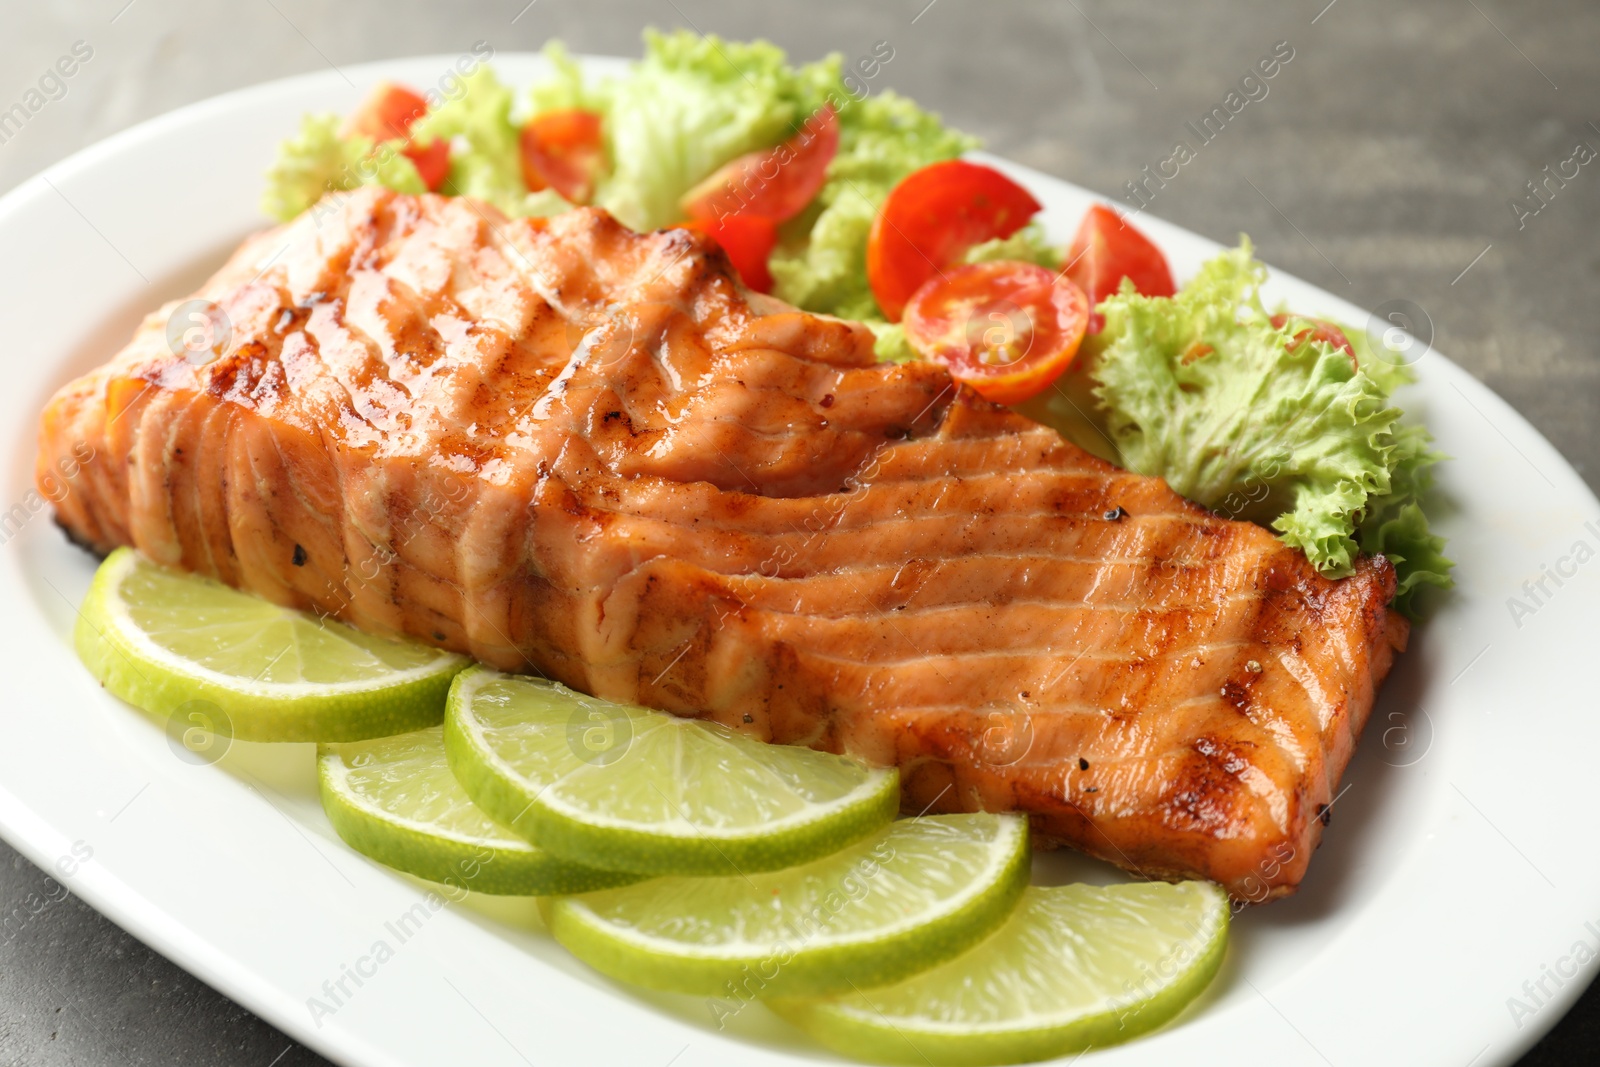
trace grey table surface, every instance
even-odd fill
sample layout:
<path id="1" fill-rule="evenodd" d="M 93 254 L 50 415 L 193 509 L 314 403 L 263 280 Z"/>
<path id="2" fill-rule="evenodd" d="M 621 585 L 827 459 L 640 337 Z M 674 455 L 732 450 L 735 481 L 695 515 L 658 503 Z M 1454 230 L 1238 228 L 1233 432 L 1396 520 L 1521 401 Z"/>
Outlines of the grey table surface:
<path id="1" fill-rule="evenodd" d="M 640 28 L 685 26 L 734 38 L 769 37 L 803 60 L 836 50 L 850 57 L 888 40 L 895 52 L 881 79 L 984 139 L 993 151 L 1112 196 L 1170 153 L 1185 124 L 1212 109 L 1259 55 L 1287 40 L 1295 59 L 1151 204 L 1150 211 L 1222 242 L 1248 231 L 1266 260 L 1368 308 L 1403 297 L 1428 311 L 1439 348 L 1507 399 L 1556 445 L 1593 487 L 1600 487 L 1600 248 L 1595 244 L 1600 174 L 1586 166 L 1533 215 L 1511 205 L 1581 142 L 1600 146 L 1600 7 L 1591 0 L 1350 0 L 1008 3 L 907 0 L 872 5 L 826 0 L 760 5 L 708 0 L 507 0 L 453 3 L 158 0 L 0 0 L 0 101 L 14 101 L 78 40 L 94 49 L 59 101 L 0 146 L 0 192 L 102 137 L 186 103 L 269 79 L 379 58 L 457 50 L 484 39 L 499 52 L 536 49 L 557 35 L 579 52 L 636 55 Z M 22 907 L 38 914 L 0 936 L 0 1065 L 176 1064 L 293 1067 L 325 1061 L 140 944 L 0 843 L 0 916 Z M 1591 1062 L 1600 1041 L 1600 996 L 1593 990 L 1522 1063 Z"/>

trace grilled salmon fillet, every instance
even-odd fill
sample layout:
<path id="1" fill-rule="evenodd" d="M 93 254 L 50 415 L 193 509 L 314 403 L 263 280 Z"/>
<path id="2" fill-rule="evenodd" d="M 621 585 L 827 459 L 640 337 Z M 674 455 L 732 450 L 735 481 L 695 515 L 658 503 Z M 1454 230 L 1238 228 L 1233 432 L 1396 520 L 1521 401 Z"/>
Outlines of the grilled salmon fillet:
<path id="1" fill-rule="evenodd" d="M 228 350 L 208 362 L 172 350 L 164 307 L 111 362 L 61 389 L 41 416 L 39 473 L 48 480 L 88 453 L 57 510 L 71 537 L 101 552 L 122 545 L 285 604 L 466 653 L 502 669 L 541 672 L 586 692 L 708 718 L 772 741 L 846 752 L 901 768 L 907 810 L 1023 810 L 1045 840 L 1070 845 L 1150 878 L 1206 877 L 1253 901 L 1292 891 L 1303 877 L 1342 773 L 1407 626 L 1390 608 L 1394 569 L 1381 558 L 1362 559 L 1351 577 L 1329 581 L 1262 527 L 1209 514 L 1156 480 L 1113 468 L 1024 417 L 976 399 L 933 364 L 877 364 L 867 327 L 803 312 L 742 290 L 714 246 L 684 229 L 637 235 L 596 209 L 516 222 L 477 202 L 363 189 L 248 241 L 195 297 L 220 305 L 232 326 Z"/>

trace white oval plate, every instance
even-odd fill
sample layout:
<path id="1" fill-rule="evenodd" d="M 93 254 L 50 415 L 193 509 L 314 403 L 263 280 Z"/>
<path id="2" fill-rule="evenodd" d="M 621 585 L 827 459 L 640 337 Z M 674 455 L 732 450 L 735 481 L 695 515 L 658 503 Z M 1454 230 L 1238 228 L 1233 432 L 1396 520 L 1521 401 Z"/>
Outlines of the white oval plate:
<path id="1" fill-rule="evenodd" d="M 181 760 L 160 725 L 106 696 L 74 659 L 69 630 L 94 564 L 62 538 L 30 487 L 36 414 L 56 386 L 111 356 L 144 313 L 191 290 L 261 218 L 262 170 L 305 111 L 346 110 L 380 77 L 432 87 L 454 59 L 442 56 L 359 66 L 299 77 L 215 98 L 130 129 L 55 166 L 0 200 L 0 302 L 10 337 L 0 419 L 8 434 L 0 502 L 0 655 L 7 699 L 0 753 L 0 835 L 141 940 L 333 1060 L 358 1065 L 532 1063 L 738 1065 L 831 1060 L 756 1005 L 735 1014 L 720 1031 L 705 1000 L 640 993 L 601 979 L 573 961 L 542 932 L 529 902 L 475 899 L 430 910 L 427 888 L 373 865 L 338 842 L 317 806 L 310 746 L 236 746 L 215 766 Z M 1227 964 L 1205 1000 L 1164 1032 L 1090 1057 L 1106 1064 L 1348 1064 L 1369 1061 L 1480 1067 L 1511 1062 L 1559 1017 L 1591 977 L 1600 940 L 1600 849 L 1593 848 L 1592 758 L 1600 748 L 1593 645 L 1600 619 L 1600 505 L 1554 449 L 1504 402 L 1433 350 L 1404 401 L 1454 458 L 1440 473 L 1449 508 L 1437 518 L 1458 563 L 1459 589 L 1417 634 L 1385 688 L 1301 894 L 1240 916 Z M 1065 241 L 1092 194 L 1044 175 L 1005 164 L 1039 196 L 1051 235 Z M 1271 294 L 1299 310 L 1364 325 L 1366 313 L 1295 279 L 1275 274 Z M 1140 220 L 1185 277 L 1217 246 L 1151 217 Z M 501 76 L 521 86 L 543 69 L 536 56 L 497 56 Z M 1085 862 L 1050 858 L 1038 863 L 1037 877 L 1107 876 Z M 592 72 L 615 71 L 618 60 L 586 60 Z"/>

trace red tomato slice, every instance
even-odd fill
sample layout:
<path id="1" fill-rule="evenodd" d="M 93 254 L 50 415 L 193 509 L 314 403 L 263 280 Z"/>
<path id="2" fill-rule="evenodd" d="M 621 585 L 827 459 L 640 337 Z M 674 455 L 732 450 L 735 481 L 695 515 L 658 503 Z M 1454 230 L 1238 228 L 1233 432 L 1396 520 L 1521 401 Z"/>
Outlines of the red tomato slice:
<path id="1" fill-rule="evenodd" d="M 402 150 L 404 155 L 411 159 L 428 190 L 435 191 L 442 185 L 450 170 L 450 142 L 441 138 L 436 138 L 423 147 L 412 141 Z"/>
<path id="2" fill-rule="evenodd" d="M 710 236 L 724 251 L 745 285 L 756 292 L 769 293 L 774 285 L 768 265 L 769 258 L 778 241 L 777 223 L 768 218 L 752 215 L 729 215 L 717 220 L 692 220 L 681 225 Z"/>
<path id="3" fill-rule="evenodd" d="M 1012 236 L 1039 210 L 1041 205 L 1022 187 L 991 167 L 952 159 L 930 165 L 907 176 L 889 193 L 870 230 L 867 247 L 867 278 L 879 306 L 890 321 L 899 321 L 909 298 L 931 278 L 958 261 L 968 248 L 984 241 Z"/>
<path id="4" fill-rule="evenodd" d="M 521 161 L 524 181 L 531 192 L 551 188 L 573 204 L 586 204 L 592 198 L 597 181 L 605 165 L 601 114 L 581 109 L 561 109 L 537 115 L 526 124 L 520 135 Z"/>
<path id="5" fill-rule="evenodd" d="M 1147 296 L 1172 296 L 1176 289 L 1165 257 L 1153 243 L 1113 210 L 1103 205 L 1095 205 L 1085 214 L 1068 254 L 1066 275 L 1083 289 L 1092 308 L 1117 291 L 1123 278 L 1129 278 L 1138 292 Z M 1103 327 L 1104 317 L 1092 312 L 1089 333 L 1098 333 Z"/>
<path id="6" fill-rule="evenodd" d="M 1321 341 L 1335 348 L 1342 348 L 1349 356 L 1353 369 L 1359 370 L 1355 351 L 1344 331 L 1336 324 L 1323 320 L 1302 316 L 1281 313 L 1271 316 L 1269 321 L 1274 328 L 1282 329 L 1291 318 L 1300 318 L 1313 324 L 1312 326 L 1301 330 L 1295 334 L 1290 345 L 1291 349 L 1304 343 L 1308 340 Z"/>
<path id="7" fill-rule="evenodd" d="M 1047 389 L 1071 364 L 1085 334 L 1089 307 L 1084 293 L 1075 283 L 1033 263 L 997 261 L 956 267 L 926 282 L 906 304 L 903 321 L 908 340 L 920 353 L 945 365 L 953 377 L 992 402 L 1015 405 Z"/>
<path id="8" fill-rule="evenodd" d="M 347 120 L 344 127 L 344 136 L 364 136 L 376 143 L 398 139 L 407 140 L 401 152 L 413 161 L 425 185 L 430 191 L 437 190 L 448 174 L 450 146 L 446 140 L 436 139 L 423 146 L 410 141 L 410 130 L 413 123 L 427 113 L 428 105 L 424 98 L 411 90 L 390 82 L 379 82 L 361 105 Z"/>
<path id="9" fill-rule="evenodd" d="M 798 134 L 774 148 L 749 153 L 730 162 L 690 190 L 679 203 L 690 219 L 715 219 L 734 214 L 759 215 L 781 223 L 800 213 L 814 198 L 825 182 L 827 169 L 837 152 L 839 137 L 838 121 L 832 106 L 825 105 L 808 119 Z"/>
<path id="10" fill-rule="evenodd" d="M 389 82 L 379 82 L 363 102 L 347 119 L 344 128 L 344 136 L 364 136 L 376 142 L 409 138 L 412 123 L 427 113 L 428 106 L 425 98 L 405 87 Z"/>

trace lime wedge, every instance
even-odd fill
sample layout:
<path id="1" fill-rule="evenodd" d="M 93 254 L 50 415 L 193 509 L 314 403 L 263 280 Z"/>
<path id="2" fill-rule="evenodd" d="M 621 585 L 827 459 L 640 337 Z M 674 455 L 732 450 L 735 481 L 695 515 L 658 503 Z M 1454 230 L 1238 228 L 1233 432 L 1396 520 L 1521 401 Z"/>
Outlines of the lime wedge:
<path id="1" fill-rule="evenodd" d="M 460 675 L 451 689 L 444 737 L 452 769 L 470 797 L 491 815 L 549 852 L 592 867 L 652 874 L 724 875 L 776 869 L 806 862 L 857 841 L 892 819 L 898 805 L 898 777 L 894 770 L 873 770 L 850 759 L 798 747 L 768 744 L 716 725 L 585 696 L 557 683 L 475 668 Z"/>
<path id="2" fill-rule="evenodd" d="M 446 759 L 441 726 L 378 739 L 319 746 L 319 784 L 324 809 L 338 834 L 357 851 L 393 868 L 458 889 L 500 895 L 534 895 L 578 892 L 634 882 L 638 876 L 595 870 L 552 857 L 494 822 L 471 802 L 452 775 Z"/>
<path id="3" fill-rule="evenodd" d="M 421 645 L 370 636 L 345 625 L 282 607 L 201 577 L 155 565 L 128 548 L 114 551 L 99 567 L 75 627 L 75 645 L 84 664 L 115 695 L 156 715 L 171 716 L 180 709 L 204 706 L 209 728 L 227 736 L 252 741 L 343 741 L 392 734 L 439 723 L 451 678 L 468 663 L 464 658 Z"/>
<path id="4" fill-rule="evenodd" d="M 1025 887 L 1031 866 L 1026 821 L 1013 815 L 967 814 L 907 819 L 890 824 L 872 837 L 814 862 L 780 871 L 709 878 L 667 877 L 623 888 L 549 900 L 541 904 L 553 935 L 576 956 L 611 977 L 656 989 L 723 997 L 731 1007 L 755 997 L 840 991 L 895 981 L 961 953 L 1003 924 Z"/>
<path id="5" fill-rule="evenodd" d="M 951 1065 L 986 1065 L 1034 1061 L 1123 1041 L 1167 1022 L 1200 993 L 1215 975 L 1225 953 L 1229 908 L 1227 895 L 1208 883 L 1030 887 L 1008 921 L 993 936 L 965 954 L 896 985 L 823 999 L 778 999 L 768 1005 L 827 1046 L 855 1058 L 887 1063 Z"/>

